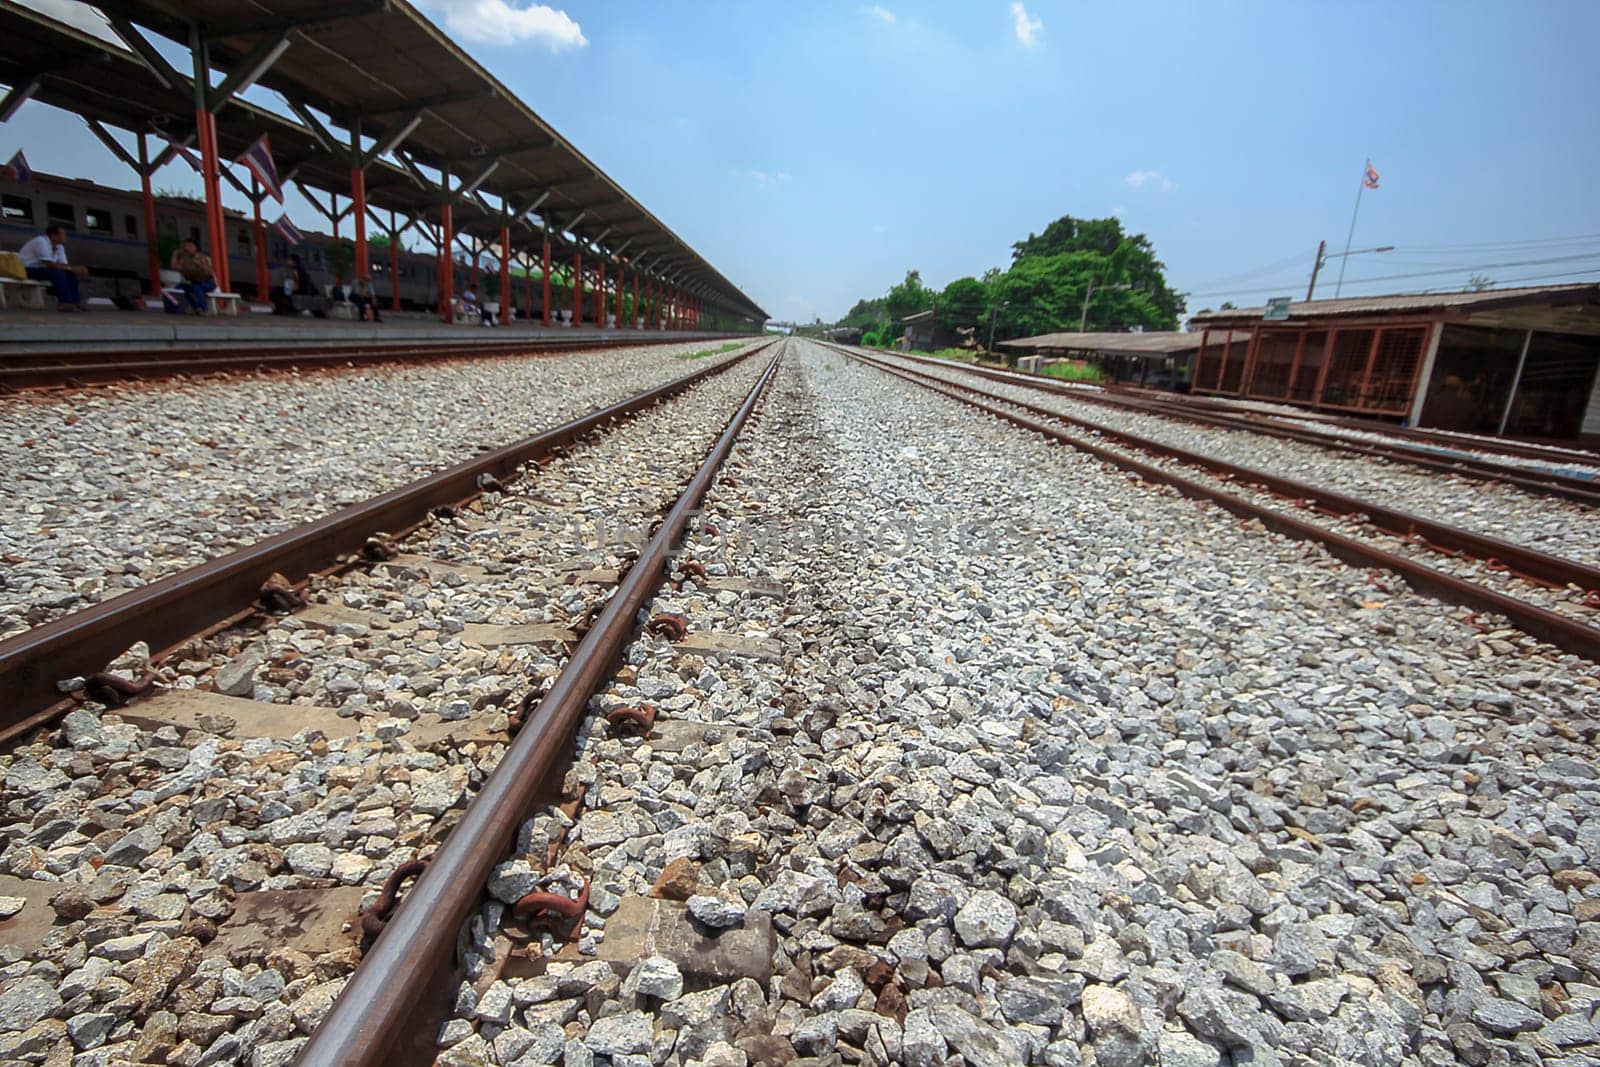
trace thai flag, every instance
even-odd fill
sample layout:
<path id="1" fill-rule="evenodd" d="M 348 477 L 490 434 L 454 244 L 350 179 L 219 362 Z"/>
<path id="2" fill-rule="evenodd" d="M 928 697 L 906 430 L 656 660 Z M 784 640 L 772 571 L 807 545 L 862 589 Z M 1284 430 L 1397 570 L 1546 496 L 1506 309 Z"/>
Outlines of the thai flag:
<path id="1" fill-rule="evenodd" d="M 33 173 L 26 160 L 23 152 L 19 149 L 7 163 L 7 167 L 15 182 L 19 184 L 26 184 L 32 180 Z"/>
<path id="2" fill-rule="evenodd" d="M 1364 187 L 1370 189 L 1379 189 L 1379 174 L 1372 165 L 1369 160 L 1365 168 L 1363 183 Z"/>
<path id="3" fill-rule="evenodd" d="M 237 161 L 247 167 L 261 184 L 266 193 L 279 202 L 283 202 L 282 185 L 271 154 L 267 135 L 263 134 Z"/>
<path id="4" fill-rule="evenodd" d="M 275 222 L 275 228 L 291 248 L 297 247 L 305 241 L 304 235 L 293 224 L 286 212 Z"/>

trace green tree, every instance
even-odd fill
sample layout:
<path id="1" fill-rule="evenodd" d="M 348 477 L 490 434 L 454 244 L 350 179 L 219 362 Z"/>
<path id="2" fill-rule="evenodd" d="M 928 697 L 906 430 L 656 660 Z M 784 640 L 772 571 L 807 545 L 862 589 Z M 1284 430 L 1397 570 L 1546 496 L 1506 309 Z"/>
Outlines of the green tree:
<path id="1" fill-rule="evenodd" d="M 910 315 L 933 308 L 935 293 L 922 283 L 919 270 L 908 270 L 903 282 L 891 288 L 885 298 L 885 308 L 896 337 L 901 332 L 898 328 L 901 320 Z"/>
<path id="2" fill-rule="evenodd" d="M 955 279 L 939 294 L 934 303 L 938 325 L 942 331 L 953 335 L 959 328 L 975 327 L 985 323 L 991 300 L 990 286 L 971 276 Z"/>
<path id="3" fill-rule="evenodd" d="M 1117 218 L 1077 219 L 1067 214 L 1049 224 L 1041 234 L 1030 234 L 1028 238 L 1013 245 L 1013 269 L 1025 259 L 1071 253 L 1092 253 L 1100 258 L 1099 267 L 1089 270 L 1098 292 L 1092 298 L 1090 319 L 1101 329 L 1124 329 L 1136 326 L 1164 330 L 1175 329 L 1185 306 L 1182 297 L 1170 289 L 1164 276 L 1165 266 L 1156 257 L 1153 246 L 1144 234 L 1128 235 Z M 1058 324 L 1058 328 L 1074 329 L 1079 316 Z M 1143 294 L 1137 297 L 1113 298 L 1112 292 Z"/>

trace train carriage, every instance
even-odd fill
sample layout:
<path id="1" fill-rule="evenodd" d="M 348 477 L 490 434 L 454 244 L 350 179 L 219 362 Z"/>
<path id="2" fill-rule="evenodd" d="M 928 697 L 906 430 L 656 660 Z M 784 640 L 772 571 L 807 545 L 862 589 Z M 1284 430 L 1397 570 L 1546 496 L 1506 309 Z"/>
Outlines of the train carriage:
<path id="1" fill-rule="evenodd" d="M 13 251 L 50 225 L 61 225 L 69 233 L 69 257 L 90 269 L 85 284 L 86 293 L 120 302 L 152 291 L 141 195 L 138 191 L 117 189 L 82 180 L 35 172 L 27 183 L 16 183 L 0 170 L 0 247 Z M 154 198 L 157 241 L 163 267 L 172 247 L 185 236 L 204 243 L 204 204 L 198 199 L 159 195 Z M 326 253 L 334 238 L 322 232 L 306 231 L 302 242 L 291 246 L 275 228 L 267 227 L 266 258 L 276 280 L 289 253 L 299 254 L 317 284 L 326 285 L 335 281 Z M 250 300 L 266 299 L 257 289 L 253 224 L 241 212 L 226 210 L 231 288 Z M 410 310 L 434 310 L 437 299 L 435 255 L 402 251 L 399 261 L 401 307 Z M 391 261 L 387 250 L 374 247 L 371 262 L 373 285 L 382 300 L 389 298 Z"/>

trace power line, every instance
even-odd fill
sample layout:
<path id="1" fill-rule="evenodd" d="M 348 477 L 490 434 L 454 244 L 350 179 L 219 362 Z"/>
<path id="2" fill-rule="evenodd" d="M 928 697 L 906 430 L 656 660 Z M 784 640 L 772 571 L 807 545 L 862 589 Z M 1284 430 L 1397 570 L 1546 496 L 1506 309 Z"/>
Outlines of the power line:
<path id="1" fill-rule="evenodd" d="M 1416 255 L 1470 256 L 1496 252 L 1513 255 L 1518 251 L 1536 252 L 1542 250 L 1563 251 L 1559 246 L 1600 242 L 1600 233 L 1595 233 L 1497 242 L 1483 242 L 1459 244 L 1424 244 L 1403 246 L 1388 254 L 1401 259 Z M 1182 294 L 1193 297 L 1226 296 L 1268 288 L 1286 288 L 1301 285 L 1305 280 L 1305 273 L 1294 279 L 1278 282 L 1258 282 L 1253 279 L 1311 257 L 1315 253 L 1303 252 L 1246 272 L 1211 279 Z M 1519 261 L 1486 264 L 1454 263 L 1439 259 L 1426 259 L 1403 264 L 1409 266 L 1438 266 L 1441 270 L 1395 274 L 1362 279 L 1367 281 L 1394 280 L 1457 272 L 1471 273 L 1479 270 L 1561 261 L 1560 259 Z M 1226 288 L 1248 280 L 1251 285 L 1235 288 Z M 1567 258 L 1593 258 L 1590 253 Z"/>
<path id="2" fill-rule="evenodd" d="M 1315 250 L 1300 252 L 1265 266 L 1237 274 L 1220 277 L 1200 284 L 1204 286 L 1222 285 L 1249 280 L 1259 275 L 1273 272 L 1315 255 Z"/>
<path id="3" fill-rule="evenodd" d="M 1591 260 L 1600 258 L 1600 252 L 1573 255 L 1491 263 L 1465 264 L 1439 269 L 1348 279 L 1346 284 L 1357 284 L 1431 277 L 1448 274 L 1470 274 L 1485 270 Z M 1188 297 L 1232 296 L 1241 293 L 1253 293 L 1272 288 L 1282 288 L 1298 284 L 1296 280 L 1290 281 L 1256 283 L 1247 287 L 1217 290 L 1187 292 L 1181 295 Z"/>
<path id="4" fill-rule="evenodd" d="M 1351 280 L 1351 282 L 1367 282 L 1399 280 L 1465 272 L 1471 273 L 1483 270 L 1511 267 L 1539 265 L 1595 259 L 1600 258 L 1600 251 L 1575 255 L 1526 260 L 1460 266 L 1444 269 L 1375 276 Z"/>
<path id="5" fill-rule="evenodd" d="M 1600 273 L 1600 265 L 1559 272 L 1520 276 L 1495 280 L 1495 287 L 1513 283 L 1539 281 L 1567 278 L 1573 278 Z M 1231 296 L 1242 294 L 1257 294 L 1275 287 L 1268 283 L 1257 287 L 1200 293 L 1183 293 L 1185 297 Z M 1459 291 L 1457 287 L 1443 286 L 1434 286 L 1416 292 L 1440 292 Z M 1280 288 L 1298 283 L 1290 282 L 1276 287 Z M 1348 278 L 1346 284 L 1356 284 Z"/>
<path id="6" fill-rule="evenodd" d="M 1408 249 L 1432 251 L 1465 250 L 1524 247 L 1600 240 L 1600 233 L 1560 237 L 1540 238 L 1500 242 L 1486 242 L 1463 244 L 1421 244 L 1404 246 Z"/>

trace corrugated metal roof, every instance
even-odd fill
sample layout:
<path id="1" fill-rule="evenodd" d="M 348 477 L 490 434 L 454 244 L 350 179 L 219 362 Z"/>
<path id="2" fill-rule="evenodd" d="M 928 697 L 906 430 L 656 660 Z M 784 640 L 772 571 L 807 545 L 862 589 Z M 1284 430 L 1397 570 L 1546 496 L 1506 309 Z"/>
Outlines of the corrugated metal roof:
<path id="1" fill-rule="evenodd" d="M 1111 354 L 1150 355 L 1167 355 L 1200 348 L 1201 333 L 1172 331 L 1151 331 L 1140 333 L 1118 332 L 1060 332 L 1000 342 L 1000 347 L 1011 348 L 1095 351 Z M 1235 338 L 1241 341 L 1248 340 L 1249 333 L 1239 332 Z M 1220 338 L 1213 334 L 1213 343 L 1220 343 Z"/>
<path id="2" fill-rule="evenodd" d="M 562 229 L 736 313 L 763 320 L 767 314 L 405 0 L 251 0 L 119 0 L 104 7 L 187 46 L 191 21 L 205 27 L 215 64 L 229 69 L 279 33 L 291 43 L 257 83 L 327 113 L 332 128 L 348 130 L 357 115 L 364 135 L 376 138 L 416 122 L 402 144 L 408 157 L 424 167 L 444 170 L 524 214 L 511 224 L 538 233 L 527 214 L 537 214 L 559 240 Z M 153 78 L 127 50 L 38 14 L 0 2 L 0 79 L 15 84 L 43 68 L 39 98 L 139 130 L 149 124 L 183 134 L 193 115 L 193 100 Z M 238 138 L 270 130 L 281 171 L 298 161 L 308 182 L 343 193 L 348 190 L 348 145 L 321 145 L 317 131 L 236 100 L 217 116 L 225 150 Z M 436 220 L 441 195 L 436 188 L 419 188 L 404 169 L 384 162 L 368 171 L 368 201 Z M 493 237 L 505 220 L 498 207 L 461 192 L 455 209 L 457 231 Z M 121 87 L 97 62 L 128 76 Z"/>
<path id="3" fill-rule="evenodd" d="M 1301 319 L 1320 316 L 1364 315 L 1449 309 L 1473 311 L 1552 302 L 1600 302 L 1600 285 L 1592 283 L 1577 283 L 1491 290 L 1432 293 L 1397 294 L 1292 302 L 1289 307 L 1290 319 Z M 1204 312 L 1194 315 L 1190 321 L 1196 323 L 1220 323 L 1261 319 L 1267 309 L 1262 306 Z"/>

